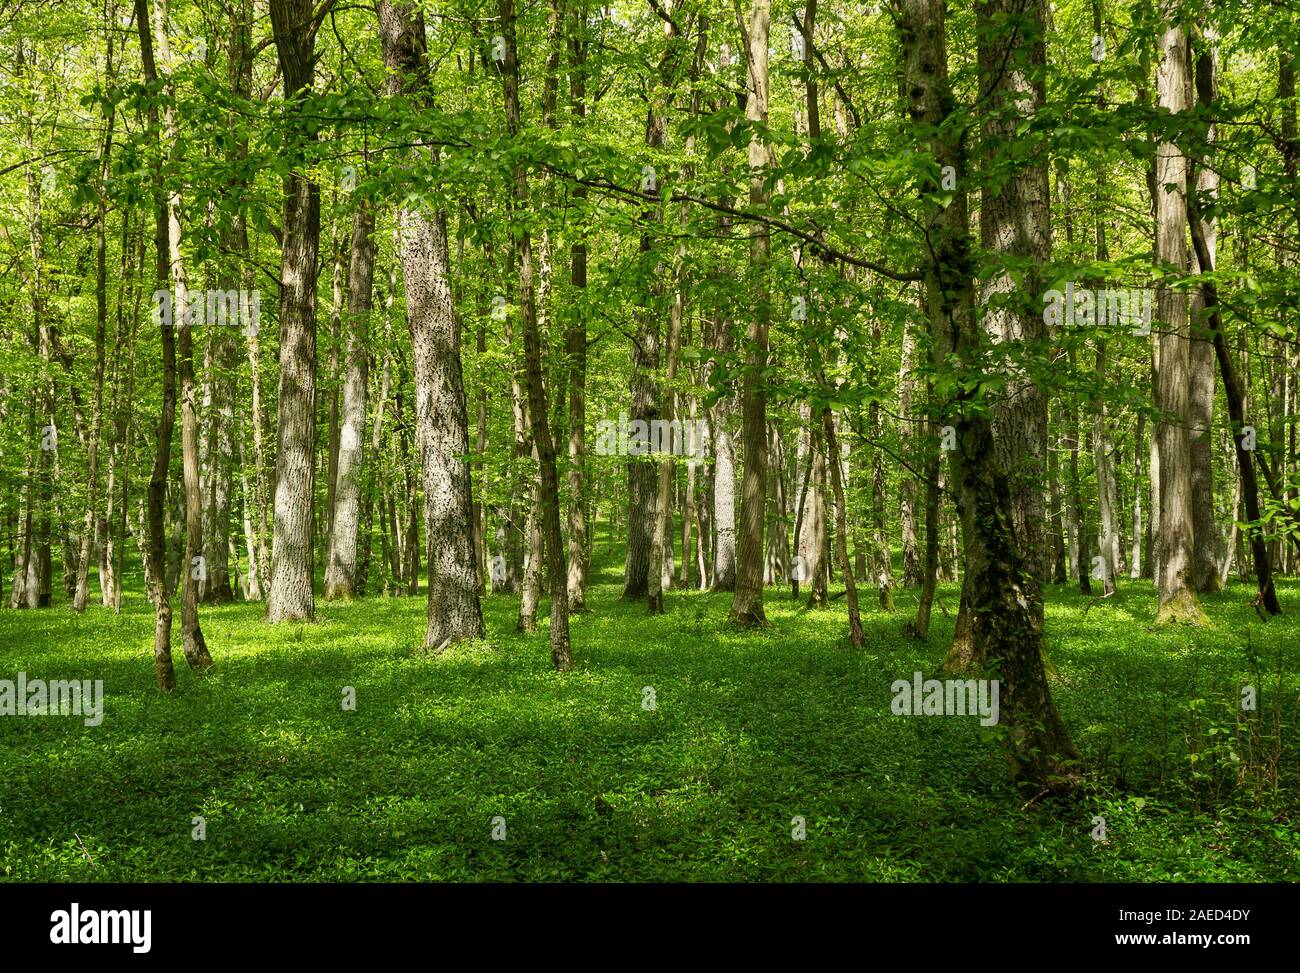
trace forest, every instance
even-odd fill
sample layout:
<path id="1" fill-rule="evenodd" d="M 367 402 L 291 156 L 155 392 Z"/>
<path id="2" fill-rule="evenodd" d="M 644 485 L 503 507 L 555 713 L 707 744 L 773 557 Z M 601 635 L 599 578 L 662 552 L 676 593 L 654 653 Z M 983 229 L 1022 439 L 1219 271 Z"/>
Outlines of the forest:
<path id="1" fill-rule="evenodd" d="M 1300 880 L 1300 204 L 1300 1 L 1267 0 L 0 0 L 0 878 L 6 882 L 1272 882 Z"/>

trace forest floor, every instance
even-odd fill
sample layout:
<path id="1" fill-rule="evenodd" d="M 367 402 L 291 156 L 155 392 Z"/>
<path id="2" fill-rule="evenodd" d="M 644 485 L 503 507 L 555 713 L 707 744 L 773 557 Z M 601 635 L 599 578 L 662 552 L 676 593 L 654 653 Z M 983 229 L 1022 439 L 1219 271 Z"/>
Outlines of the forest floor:
<path id="1" fill-rule="evenodd" d="M 535 636 L 515 634 L 516 597 L 485 598 L 490 639 L 435 657 L 421 654 L 425 596 L 318 605 L 316 624 L 267 626 L 259 603 L 202 609 L 202 623 L 217 669 L 205 679 L 188 672 L 174 631 L 179 691 L 163 698 L 153 684 L 151 611 L 136 582 L 120 618 L 103 609 L 0 613 L 0 679 L 104 679 L 104 716 L 98 727 L 73 716 L 0 718 L 0 879 L 31 881 L 679 880 L 744 881 L 1300 881 L 1300 581 L 1282 582 L 1283 618 L 1261 622 L 1244 584 L 1205 600 L 1210 630 L 1155 629 L 1152 586 L 1122 579 L 1118 596 L 1092 605 L 1069 585 L 1047 591 L 1048 663 L 1057 704 L 1089 764 L 1094 785 L 1079 799 L 1029 801 L 1012 788 L 995 737 L 974 718 L 910 718 L 890 712 L 894 680 L 938 676 L 954 620 L 937 609 L 929 645 L 903 640 L 899 626 L 916 608 L 912 593 L 898 591 L 899 614 L 887 617 L 864 600 L 867 646 L 850 650 L 844 601 L 810 613 L 784 589 L 767 589 L 768 631 L 743 635 L 724 626 L 731 596 L 673 591 L 661 618 L 618 600 L 621 559 L 602 557 L 595 566 L 589 613 L 573 620 L 576 671 L 560 677 L 551 670 L 543 620 Z M 1254 714 L 1238 709 L 1245 684 L 1258 690 Z M 356 710 L 343 710 L 344 687 L 355 688 Z M 953 612 L 959 592 L 950 584 L 940 593 Z"/>

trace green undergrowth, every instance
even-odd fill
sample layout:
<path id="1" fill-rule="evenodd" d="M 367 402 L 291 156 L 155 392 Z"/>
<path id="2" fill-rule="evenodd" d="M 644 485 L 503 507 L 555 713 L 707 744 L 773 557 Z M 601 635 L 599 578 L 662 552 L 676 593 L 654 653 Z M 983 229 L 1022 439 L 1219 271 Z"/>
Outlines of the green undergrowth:
<path id="1" fill-rule="evenodd" d="M 1284 617 L 1262 621 L 1242 584 L 1204 600 L 1209 628 L 1156 627 L 1150 583 L 1122 580 L 1119 595 L 1096 603 L 1063 585 L 1047 590 L 1048 665 L 1057 704 L 1088 763 L 1090 787 L 1074 800 L 1035 799 L 1013 790 L 996 740 L 971 717 L 908 718 L 891 714 L 891 683 L 916 671 L 939 678 L 959 592 L 945 585 L 928 645 L 898 634 L 916 599 L 899 590 L 897 616 L 865 611 L 866 647 L 849 648 L 844 600 L 812 612 L 777 588 L 766 590 L 767 630 L 740 633 L 725 626 L 730 595 L 673 591 L 663 617 L 618 599 L 620 558 L 597 563 L 589 613 L 572 619 L 576 671 L 560 676 L 550 669 L 544 618 L 534 637 L 514 632 L 517 598 L 486 598 L 487 638 L 436 657 L 421 653 L 425 597 L 319 604 L 315 624 L 267 626 L 256 603 L 202 609 L 202 625 L 218 666 L 207 678 L 188 672 L 175 635 L 179 688 L 164 698 L 152 682 L 152 613 L 136 582 L 120 618 L 98 605 L 79 618 L 66 609 L 0 613 L 0 678 L 103 679 L 103 724 L 87 727 L 77 716 L 0 718 L 0 878 L 28 881 L 630 880 L 637 881 L 1292 881 L 1300 878 L 1297 742 L 1300 678 L 1300 582 L 1280 583 Z M 1243 688 L 1254 688 L 1256 709 L 1242 710 Z M 355 689 L 356 709 L 342 708 L 345 686 Z"/>

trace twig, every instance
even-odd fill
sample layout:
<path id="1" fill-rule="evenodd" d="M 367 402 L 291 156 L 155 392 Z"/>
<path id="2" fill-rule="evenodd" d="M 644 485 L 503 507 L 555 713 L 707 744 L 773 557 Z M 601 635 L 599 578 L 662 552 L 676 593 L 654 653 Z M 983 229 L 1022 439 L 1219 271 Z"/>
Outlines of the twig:
<path id="1" fill-rule="evenodd" d="M 96 867 L 95 861 L 89 853 L 84 843 L 78 834 L 74 832 L 74 836 L 77 840 L 88 862 L 94 867 Z"/>
<path id="2" fill-rule="evenodd" d="M 1051 788 L 1044 788 L 1024 805 L 1022 806 L 1021 811 L 1025 811 L 1043 797 L 1051 792 Z"/>
<path id="3" fill-rule="evenodd" d="M 1110 597 L 1114 595 L 1118 589 L 1115 587 L 1110 591 L 1094 598 L 1089 601 L 1084 610 L 1082 617 L 1086 617 L 1088 611 L 1093 605 L 1099 601 Z"/>

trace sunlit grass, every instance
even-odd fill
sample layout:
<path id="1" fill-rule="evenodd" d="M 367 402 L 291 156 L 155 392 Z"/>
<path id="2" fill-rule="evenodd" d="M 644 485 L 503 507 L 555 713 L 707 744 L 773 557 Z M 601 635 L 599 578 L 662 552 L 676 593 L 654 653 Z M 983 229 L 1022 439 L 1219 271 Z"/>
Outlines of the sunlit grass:
<path id="1" fill-rule="evenodd" d="M 137 592 L 120 618 L 107 611 L 0 612 L 0 677 L 104 679 L 106 716 L 98 728 L 72 718 L 0 717 L 0 876 L 21 880 L 854 880 L 877 881 L 1295 880 L 1300 877 L 1300 840 L 1296 836 L 1300 584 L 1280 585 L 1286 616 L 1263 623 L 1240 585 L 1205 601 L 1214 627 L 1204 631 L 1156 629 L 1151 585 L 1123 580 L 1119 596 L 1092 605 L 1065 585 L 1048 591 L 1048 653 L 1057 703 L 1093 770 L 1094 788 L 1075 802 L 1027 802 L 1011 787 L 995 740 L 972 720 L 899 718 L 889 711 L 891 681 L 938 670 L 954 623 L 938 609 L 929 645 L 905 641 L 898 630 L 913 602 L 900 592 L 900 615 L 884 616 L 864 599 L 867 646 L 850 650 L 844 601 L 811 613 L 774 587 L 767 592 L 768 630 L 741 634 L 724 625 L 730 596 L 673 591 L 664 617 L 618 599 L 618 560 L 599 561 L 588 614 L 572 619 L 577 670 L 561 677 L 550 669 L 544 623 L 535 637 L 514 632 L 515 598 L 487 598 L 488 640 L 435 657 L 421 654 L 425 597 L 319 604 L 316 624 L 268 626 L 255 603 L 203 609 L 202 623 L 218 669 L 205 679 L 186 671 L 176 630 L 177 693 L 160 697 L 152 683 L 152 611 Z M 1256 682 L 1267 733 L 1276 707 L 1283 719 L 1279 790 L 1255 786 L 1238 772 L 1252 758 L 1235 738 L 1239 687 Z M 1094 814 L 1107 818 L 1107 841 L 1092 840 Z M 355 713 L 340 707 L 347 685 L 357 693 Z M 506 839 L 492 841 L 492 820 L 505 818 Z M 792 839 L 796 816 L 805 819 L 806 840 Z M 205 841 L 193 840 L 194 817 L 204 818 Z M 958 592 L 948 585 L 943 602 L 955 608 Z M 1248 636 L 1260 661 L 1247 659 Z"/>

